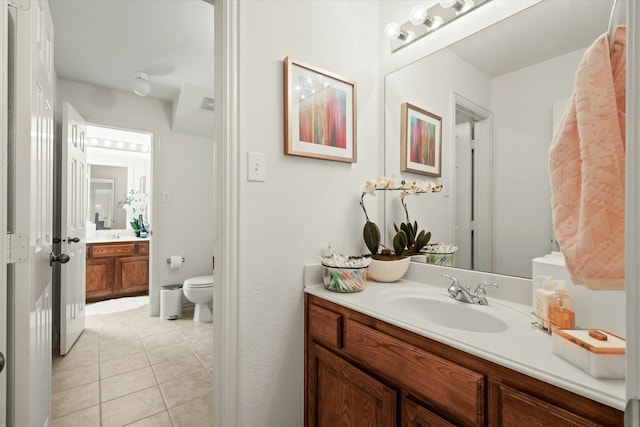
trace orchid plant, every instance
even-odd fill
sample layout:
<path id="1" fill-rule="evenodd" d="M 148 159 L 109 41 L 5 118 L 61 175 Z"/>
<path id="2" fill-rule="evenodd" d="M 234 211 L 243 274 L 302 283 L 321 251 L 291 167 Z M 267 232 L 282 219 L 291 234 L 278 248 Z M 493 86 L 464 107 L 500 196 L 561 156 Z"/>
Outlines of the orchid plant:
<path id="1" fill-rule="evenodd" d="M 438 192 L 442 189 L 442 184 L 436 184 L 432 182 L 419 183 L 402 180 L 399 185 L 396 184 L 397 180 L 394 176 L 389 177 L 379 177 L 375 180 L 368 180 L 360 198 L 360 203 L 365 215 L 366 221 L 363 231 L 363 236 L 366 244 L 374 259 L 397 259 L 416 254 L 430 242 L 431 233 L 424 230 L 418 231 L 417 221 L 411 223 L 405 199 L 407 195 Z M 393 252 L 389 249 L 384 249 L 379 252 L 381 240 L 379 227 L 369 219 L 364 203 L 364 197 L 368 194 L 374 195 L 378 191 L 400 191 L 400 200 L 405 211 L 406 221 L 399 226 L 394 223 L 395 235 L 393 241 Z"/>
<path id="2" fill-rule="evenodd" d="M 131 190 L 128 195 L 123 206 L 123 208 L 127 213 L 128 218 L 131 218 L 130 224 L 136 233 L 147 232 L 149 224 L 145 222 L 144 218 L 146 214 L 148 202 L 148 198 L 146 194 L 139 191 Z"/>

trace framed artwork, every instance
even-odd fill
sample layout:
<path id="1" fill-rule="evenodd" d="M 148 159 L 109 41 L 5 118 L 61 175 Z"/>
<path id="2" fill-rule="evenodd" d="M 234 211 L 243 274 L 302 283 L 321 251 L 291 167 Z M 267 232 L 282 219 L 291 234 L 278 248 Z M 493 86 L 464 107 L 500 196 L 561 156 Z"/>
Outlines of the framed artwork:
<path id="1" fill-rule="evenodd" d="M 442 118 L 434 114 L 408 103 L 403 103 L 401 110 L 401 170 L 434 177 L 441 177 L 442 128 Z"/>
<path id="2" fill-rule="evenodd" d="M 357 162 L 356 139 L 356 83 L 332 73 L 295 61 L 286 56 L 284 63 L 284 154 L 353 163 Z"/>

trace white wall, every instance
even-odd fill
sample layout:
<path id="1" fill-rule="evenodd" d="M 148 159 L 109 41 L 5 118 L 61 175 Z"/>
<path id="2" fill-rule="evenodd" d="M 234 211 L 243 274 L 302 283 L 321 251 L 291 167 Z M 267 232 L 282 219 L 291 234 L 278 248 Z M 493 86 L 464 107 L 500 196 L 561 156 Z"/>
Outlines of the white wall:
<path id="1" fill-rule="evenodd" d="M 330 243 L 334 248 L 350 253 L 363 253 L 362 228 L 365 221 L 358 202 L 365 180 L 377 176 L 381 137 L 378 131 L 381 107 L 378 67 L 379 58 L 378 1 L 276 1 L 248 0 L 240 3 L 239 65 L 240 73 L 240 214 L 240 282 L 228 286 L 238 286 L 239 300 L 239 400 L 240 426 L 303 426 L 303 310 L 302 265 L 317 262 L 320 248 Z M 283 155 L 283 60 L 286 56 L 341 75 L 357 82 L 357 126 L 358 162 L 354 164 Z M 266 156 L 266 182 L 246 182 L 246 151 L 264 152 Z"/>
<path id="2" fill-rule="evenodd" d="M 189 277 L 211 274 L 214 236 L 213 225 L 213 144 L 212 140 L 179 134 L 171 131 L 171 106 L 166 102 L 91 85 L 59 79 L 57 91 L 57 104 L 59 109 L 63 101 L 69 101 L 87 121 L 98 124 L 152 132 L 154 136 L 152 176 L 153 184 L 152 202 L 153 220 L 151 227 L 153 231 L 152 254 L 152 277 L 156 279 L 150 285 L 150 290 L 153 314 L 159 314 L 159 285 L 178 283 Z M 186 260 L 182 268 L 175 270 L 168 269 L 166 258 L 174 254 L 183 256 Z M 169 202 L 160 201 L 163 190 L 169 192 L 171 197 Z"/>
<path id="3" fill-rule="evenodd" d="M 585 50 L 581 49 L 499 77 L 492 80 L 492 110 L 494 114 L 494 241 L 495 248 L 494 272 L 502 274 L 531 277 L 531 259 L 550 253 L 552 233 L 548 163 L 548 149 L 553 136 L 553 104 L 556 100 L 569 97 L 573 89 L 575 73 Z"/>

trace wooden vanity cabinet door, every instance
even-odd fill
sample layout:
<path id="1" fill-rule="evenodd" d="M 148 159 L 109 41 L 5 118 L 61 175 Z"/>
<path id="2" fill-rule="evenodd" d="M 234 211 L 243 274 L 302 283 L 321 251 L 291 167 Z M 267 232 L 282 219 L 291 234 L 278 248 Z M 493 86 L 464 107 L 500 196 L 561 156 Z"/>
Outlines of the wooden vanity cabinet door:
<path id="1" fill-rule="evenodd" d="M 98 259 L 86 259 L 86 301 L 91 302 L 98 301 L 109 297 L 116 292 L 115 287 L 116 280 L 115 275 L 115 258 L 100 258 Z"/>
<path id="2" fill-rule="evenodd" d="M 403 399 L 402 406 L 402 427 L 456 427 L 456 425 L 451 423 L 432 412 L 426 408 L 416 403 L 409 399 Z"/>
<path id="3" fill-rule="evenodd" d="M 148 256 L 140 256 L 136 257 L 116 258 L 116 269 L 119 273 L 118 282 L 118 295 L 131 295 L 137 293 L 144 292 L 148 290 L 149 265 Z"/>
<path id="4" fill-rule="evenodd" d="M 308 427 L 358 427 L 362 426 L 375 427 L 387 427 L 396 426 L 396 415 L 397 395 L 396 391 L 385 385 L 331 352 L 316 344 L 310 346 L 308 389 L 308 401 L 306 406 Z"/>
<path id="5" fill-rule="evenodd" d="M 501 426 L 505 427 L 509 426 L 518 427 L 524 426 L 533 427 L 546 427 L 551 426 L 574 427 L 593 427 L 604 426 L 590 420 L 532 396 L 518 391 L 506 386 L 500 385 L 501 422 Z"/>

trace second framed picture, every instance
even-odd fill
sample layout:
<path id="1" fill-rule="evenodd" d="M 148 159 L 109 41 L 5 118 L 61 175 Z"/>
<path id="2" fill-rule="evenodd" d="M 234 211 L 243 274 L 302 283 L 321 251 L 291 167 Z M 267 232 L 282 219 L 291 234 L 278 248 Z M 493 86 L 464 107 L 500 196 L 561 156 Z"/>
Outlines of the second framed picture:
<path id="1" fill-rule="evenodd" d="M 401 109 L 401 171 L 411 172 L 423 175 L 437 177 L 441 177 L 442 127 L 442 118 L 434 114 L 409 103 L 403 103 Z"/>

